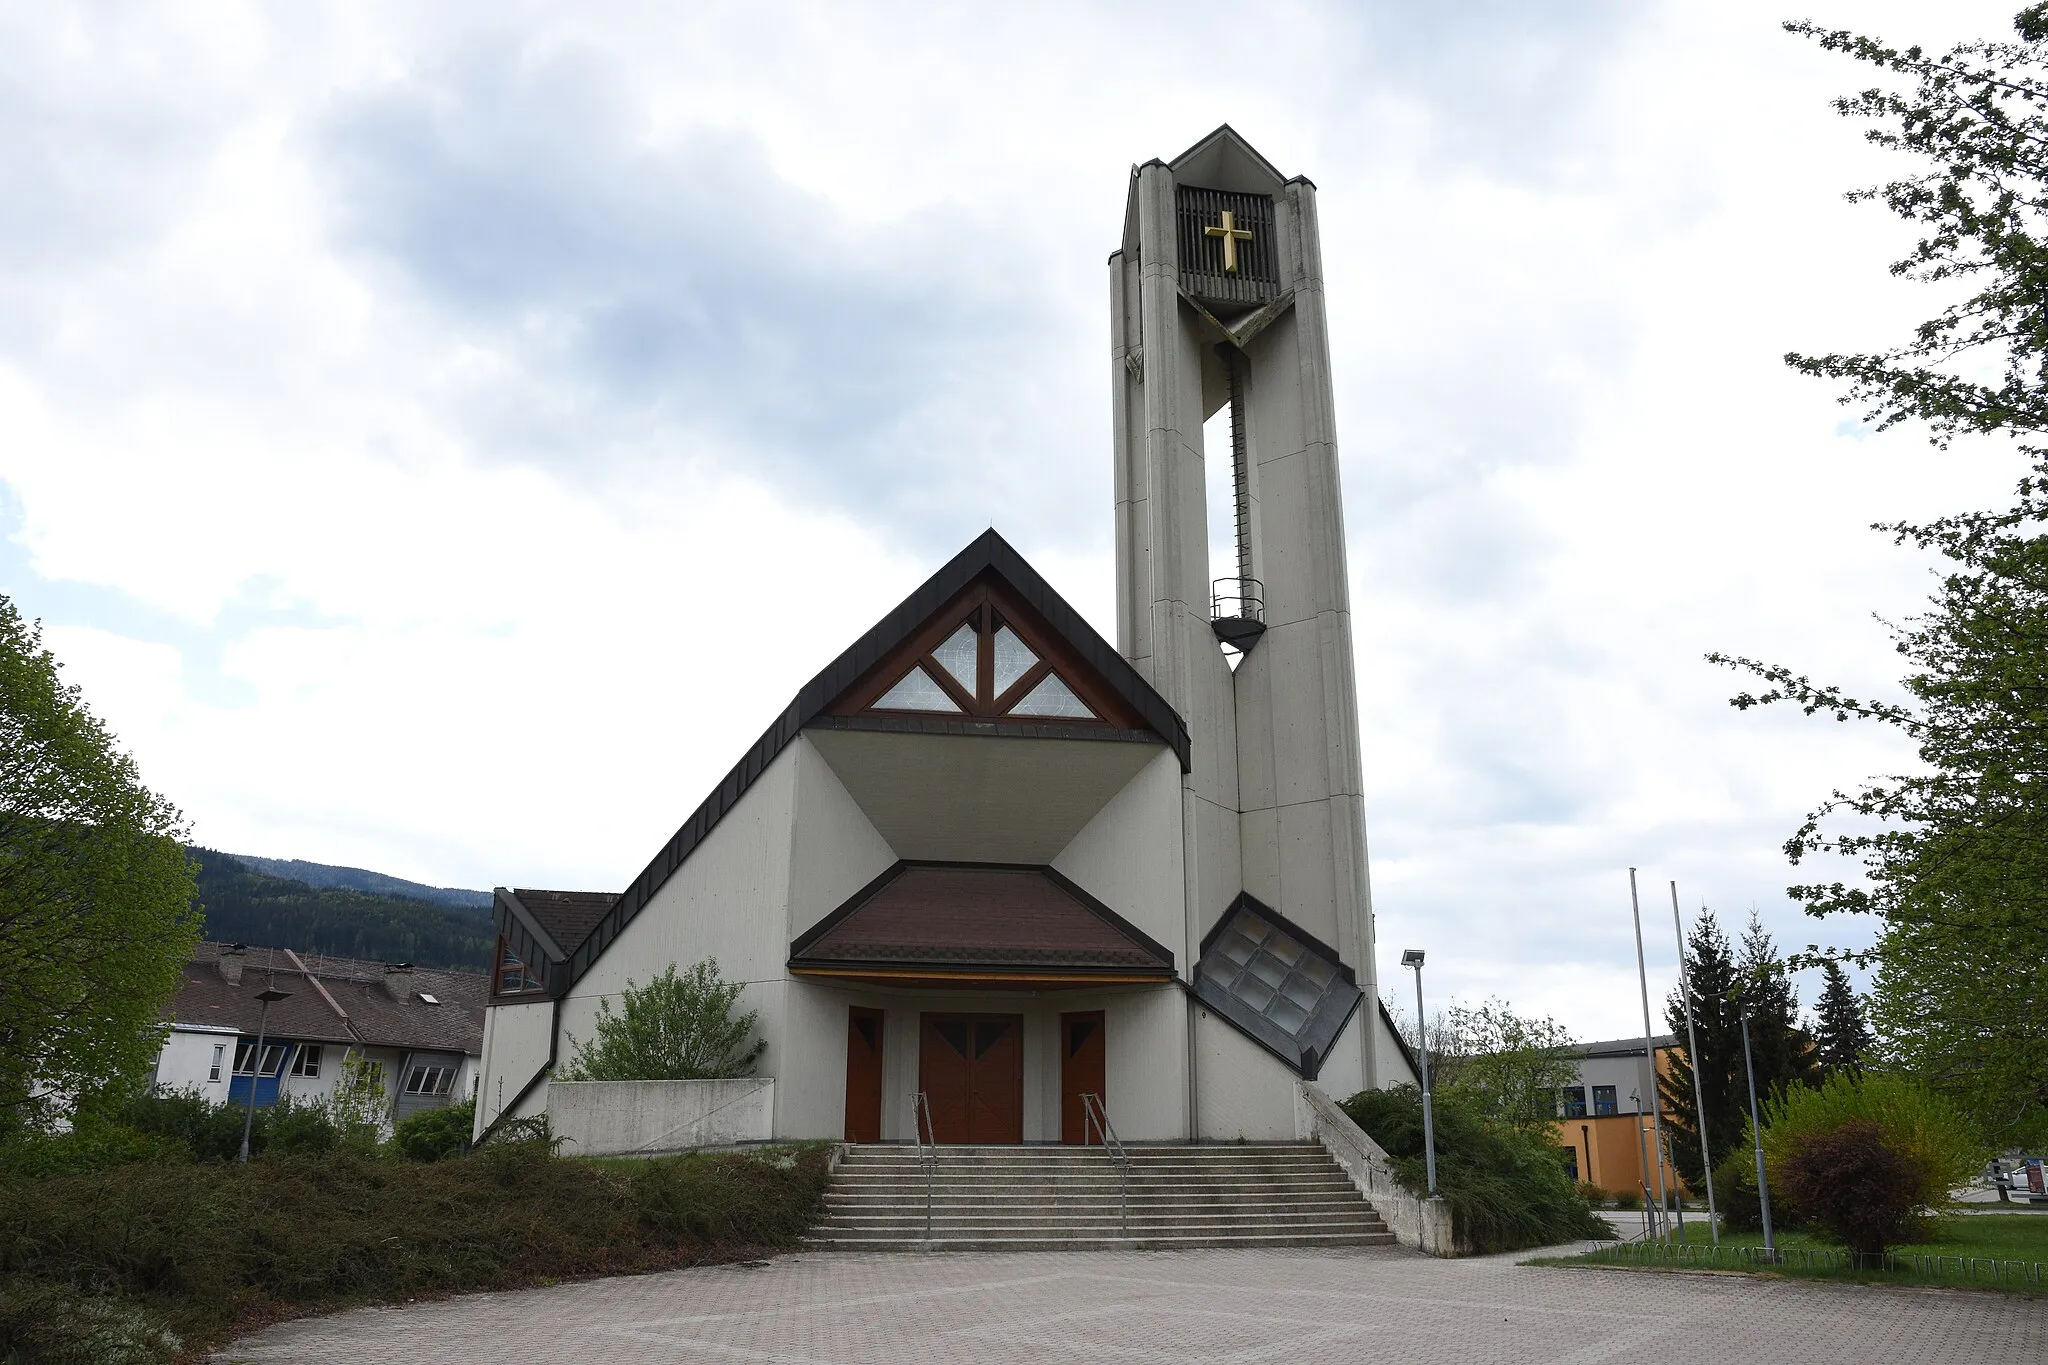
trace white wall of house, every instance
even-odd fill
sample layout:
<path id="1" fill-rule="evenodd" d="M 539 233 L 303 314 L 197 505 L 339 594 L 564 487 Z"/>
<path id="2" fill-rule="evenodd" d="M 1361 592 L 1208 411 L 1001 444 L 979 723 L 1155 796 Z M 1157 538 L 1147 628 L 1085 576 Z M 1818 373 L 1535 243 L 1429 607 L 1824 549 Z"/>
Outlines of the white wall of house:
<path id="1" fill-rule="evenodd" d="M 206 1025 L 173 1025 L 166 1036 L 156 1064 L 155 1086 L 165 1092 L 195 1091 L 217 1104 L 225 1101 L 239 1033 L 234 1028 Z"/>
<path id="2" fill-rule="evenodd" d="M 1293 1106 L 1299 1077 L 1270 1053 L 1206 1009 L 1198 1009 L 1196 1034 L 1200 1139 L 1214 1141 L 1241 1138 L 1257 1140 L 1292 1140 L 1294 1133 Z"/>
<path id="3" fill-rule="evenodd" d="M 807 735 L 800 735 L 785 755 L 793 760 L 795 785 L 785 943 L 794 940 L 895 863 L 899 856 L 859 807 L 825 757 Z"/>

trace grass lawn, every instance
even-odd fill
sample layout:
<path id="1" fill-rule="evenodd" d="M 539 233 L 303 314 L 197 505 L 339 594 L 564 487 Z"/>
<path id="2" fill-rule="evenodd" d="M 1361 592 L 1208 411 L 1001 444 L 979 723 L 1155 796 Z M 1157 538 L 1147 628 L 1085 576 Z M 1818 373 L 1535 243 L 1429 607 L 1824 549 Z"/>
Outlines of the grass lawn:
<path id="1" fill-rule="evenodd" d="M 1710 1254 L 1711 1235 L 1704 1223 L 1687 1223 L 1683 1246 L 1670 1249 L 1629 1244 L 1566 1257 L 1535 1258 L 1530 1265 L 1639 1265 L 1678 1269 L 1755 1269 L 1765 1273 L 1845 1280 L 1894 1283 L 1942 1283 L 2048 1293 L 2048 1215 L 2029 1213 L 1952 1215 L 1937 1218 L 1925 1238 L 1893 1249 L 1893 1255 L 1910 1263 L 1900 1268 L 1850 1267 L 1828 1263 L 1843 1252 L 1839 1244 L 1807 1231 L 1786 1231 L 1773 1238 L 1786 1261 L 1767 1270 L 1752 1259 L 1764 1247 L 1761 1233 L 1723 1234 L 1718 1254 Z M 2015 1261 L 2033 1264 L 2031 1272 L 2004 1264 Z M 1925 1259 L 1913 1267 L 1913 1258 L 1947 1258 L 1946 1263 Z M 1744 1265 L 1741 1248 L 1750 1249 L 1752 1260 Z"/>

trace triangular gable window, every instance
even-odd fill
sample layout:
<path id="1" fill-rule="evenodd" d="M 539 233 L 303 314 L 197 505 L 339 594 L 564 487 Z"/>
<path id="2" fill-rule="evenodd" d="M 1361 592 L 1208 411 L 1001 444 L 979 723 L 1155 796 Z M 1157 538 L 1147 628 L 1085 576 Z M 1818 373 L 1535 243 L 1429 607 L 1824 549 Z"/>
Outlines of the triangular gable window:
<path id="1" fill-rule="evenodd" d="M 1127 728 L 1143 723 L 1123 713 L 1128 710 L 1028 611 L 1009 601 L 999 588 L 984 580 L 953 601 L 831 708 L 840 715 L 873 712 L 955 716 L 1069 724 L 1111 724 Z"/>

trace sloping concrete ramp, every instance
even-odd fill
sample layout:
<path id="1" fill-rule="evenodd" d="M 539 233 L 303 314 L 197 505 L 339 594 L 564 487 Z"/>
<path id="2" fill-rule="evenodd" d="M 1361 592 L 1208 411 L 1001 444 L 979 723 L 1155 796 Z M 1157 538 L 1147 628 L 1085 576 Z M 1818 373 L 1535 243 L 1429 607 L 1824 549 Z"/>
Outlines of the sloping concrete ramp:
<path id="1" fill-rule="evenodd" d="M 1006 1251 L 1392 1245 L 1395 1237 L 1338 1164 L 1316 1143 L 1129 1146 L 1127 1166 L 1096 1147 L 945 1146 L 935 1149 L 896 1144 L 853 1145 L 838 1165 L 826 1195 L 826 1215 L 806 1244 L 820 1250 Z"/>

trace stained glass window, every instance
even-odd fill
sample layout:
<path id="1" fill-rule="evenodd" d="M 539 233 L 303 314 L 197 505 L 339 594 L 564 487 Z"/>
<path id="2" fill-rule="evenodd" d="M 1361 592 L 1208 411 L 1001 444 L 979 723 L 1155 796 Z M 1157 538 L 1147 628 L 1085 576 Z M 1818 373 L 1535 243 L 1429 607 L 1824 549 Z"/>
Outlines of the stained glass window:
<path id="1" fill-rule="evenodd" d="M 876 709 L 960 713 L 960 708 L 935 680 L 920 668 L 914 667 L 902 679 L 875 703 Z"/>
<path id="2" fill-rule="evenodd" d="M 933 656 L 969 694 L 978 693 L 978 671 L 979 639 L 971 623 L 962 626 L 933 652 Z"/>
<path id="3" fill-rule="evenodd" d="M 1012 714 L 1022 715 L 1056 717 L 1094 718 L 1094 712 L 1076 696 L 1069 686 L 1056 675 L 1049 674 L 1011 709 Z"/>
<path id="4" fill-rule="evenodd" d="M 1203 954 L 1197 969 L 1197 993 L 1203 1001 L 1311 1078 L 1362 995 L 1337 962 L 1277 922 L 1277 917 L 1249 897 L 1242 897 Z"/>
<path id="5" fill-rule="evenodd" d="M 1038 655 L 1007 626 L 998 627 L 993 641 L 994 669 L 994 684 L 991 695 L 999 698 L 1022 678 L 1038 661 Z"/>

